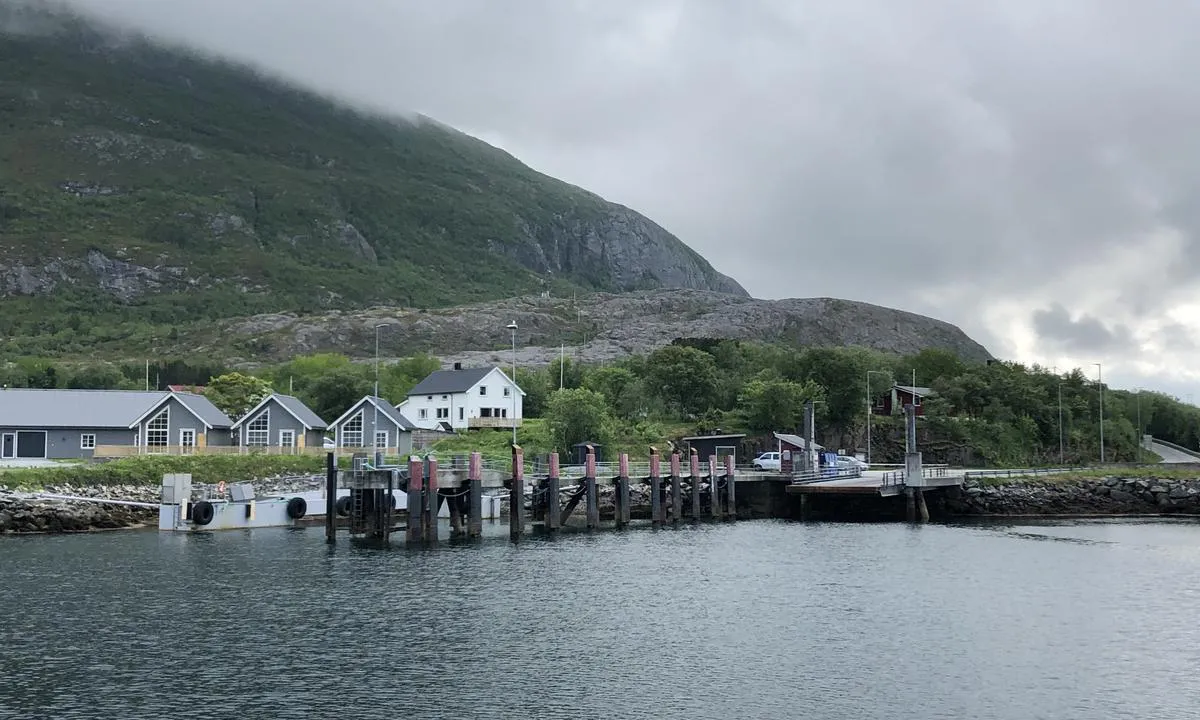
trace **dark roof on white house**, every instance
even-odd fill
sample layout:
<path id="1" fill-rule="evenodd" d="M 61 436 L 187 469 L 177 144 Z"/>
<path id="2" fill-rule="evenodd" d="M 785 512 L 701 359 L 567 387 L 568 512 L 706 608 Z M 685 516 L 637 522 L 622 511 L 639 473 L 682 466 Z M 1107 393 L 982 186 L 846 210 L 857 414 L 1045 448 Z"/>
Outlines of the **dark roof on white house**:
<path id="1" fill-rule="evenodd" d="M 365 396 L 331 424 L 330 427 L 339 426 L 357 412 L 364 403 L 373 405 L 388 419 L 399 426 L 401 430 L 410 431 L 418 427 L 404 416 L 398 409 L 385 399 L 375 396 Z"/>
<path id="2" fill-rule="evenodd" d="M 0 390 L 0 427 L 15 428 L 46 428 L 50 427 L 85 428 L 129 428 L 172 396 L 210 427 L 230 428 L 233 422 L 205 397 L 188 393 L 174 393 L 166 391 L 132 391 L 10 388 Z"/>
<path id="3" fill-rule="evenodd" d="M 300 400 L 292 396 L 276 393 L 269 395 L 239 419 L 233 426 L 235 428 L 239 427 L 272 400 L 276 402 L 292 415 L 309 430 L 323 430 L 327 428 L 326 422 Z"/>
<path id="4" fill-rule="evenodd" d="M 495 367 L 483 367 L 481 368 L 471 368 L 434 371 L 410 390 L 407 396 L 447 394 L 467 392 L 491 372 Z"/>

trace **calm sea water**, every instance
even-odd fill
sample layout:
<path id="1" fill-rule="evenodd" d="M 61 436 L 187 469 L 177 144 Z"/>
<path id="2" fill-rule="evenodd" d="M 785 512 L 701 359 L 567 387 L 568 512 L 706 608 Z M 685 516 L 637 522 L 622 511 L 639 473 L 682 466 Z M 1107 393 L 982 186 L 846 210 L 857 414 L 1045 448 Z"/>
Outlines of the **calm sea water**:
<path id="1" fill-rule="evenodd" d="M 749 522 L 662 531 L 603 532 L 508 544 L 503 538 L 423 552 L 324 546 L 320 528 L 186 536 L 143 532 L 0 539 L 0 718 L 818 718 L 1189 719 L 1200 717 L 1200 523 L 1153 521 L 957 526 L 856 525 Z"/>

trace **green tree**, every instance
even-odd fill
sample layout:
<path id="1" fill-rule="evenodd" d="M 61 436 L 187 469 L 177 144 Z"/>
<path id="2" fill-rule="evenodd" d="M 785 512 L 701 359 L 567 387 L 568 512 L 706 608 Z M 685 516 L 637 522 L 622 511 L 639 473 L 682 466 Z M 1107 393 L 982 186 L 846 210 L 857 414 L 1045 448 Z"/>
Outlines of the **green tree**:
<path id="1" fill-rule="evenodd" d="M 718 389 L 718 370 L 712 355 L 694 348 L 670 345 L 653 352 L 647 359 L 646 366 L 648 388 L 670 406 L 686 414 L 699 415 L 711 408 Z"/>
<path id="2" fill-rule="evenodd" d="M 272 392 L 272 385 L 264 379 L 237 372 L 232 372 L 210 379 L 204 395 L 217 407 L 232 418 L 239 419 Z"/>
<path id="3" fill-rule="evenodd" d="M 802 425 L 804 404 L 809 401 L 823 402 L 826 394 L 824 388 L 810 381 L 800 383 L 784 380 L 771 371 L 765 371 L 745 385 L 739 403 L 739 409 L 743 415 L 748 428 L 757 432 L 790 431 Z"/>
<path id="4" fill-rule="evenodd" d="M 639 378 L 631 371 L 623 367 L 615 366 L 607 366 L 588 372 L 583 386 L 604 396 L 610 409 L 615 416 L 625 419 L 633 419 L 643 408 Z"/>
<path id="5" fill-rule="evenodd" d="M 356 368 L 344 367 L 339 369 L 332 370 L 318 377 L 305 387 L 304 392 L 299 397 L 321 417 L 327 421 L 332 421 L 339 417 L 355 403 L 373 390 L 372 381 Z"/>
<path id="6" fill-rule="evenodd" d="M 522 413 L 525 418 L 539 418 L 544 416 L 550 394 L 549 378 L 545 371 L 518 367 L 516 375 L 517 384 L 525 393 L 522 403 Z"/>
<path id="7" fill-rule="evenodd" d="M 611 433 L 612 421 L 604 396 L 594 391 L 583 388 L 556 390 L 551 395 L 546 413 L 547 424 L 555 447 L 561 452 L 565 452 L 572 446 L 581 442 L 589 441 L 607 443 Z"/>
<path id="8" fill-rule="evenodd" d="M 127 386 L 124 374 L 116 367 L 110 364 L 96 364 L 83 366 L 75 369 L 70 373 L 67 383 L 67 387 L 73 389 L 119 389 Z"/>

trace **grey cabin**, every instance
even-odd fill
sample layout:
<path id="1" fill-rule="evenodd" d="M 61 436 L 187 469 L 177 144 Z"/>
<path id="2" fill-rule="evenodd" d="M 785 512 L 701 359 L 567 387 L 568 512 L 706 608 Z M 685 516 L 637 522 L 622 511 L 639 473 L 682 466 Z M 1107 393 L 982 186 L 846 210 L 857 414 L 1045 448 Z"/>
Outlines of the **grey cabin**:
<path id="1" fill-rule="evenodd" d="M 368 449 L 377 447 L 382 451 L 391 454 L 409 454 L 412 449 L 412 431 L 415 426 L 398 409 L 382 398 L 367 395 L 332 423 L 337 448 Z"/>
<path id="2" fill-rule="evenodd" d="M 93 457 L 97 447 L 110 446 L 136 447 L 148 452 L 173 448 L 196 448 L 231 445 L 231 419 L 201 395 L 162 391 L 70 390 L 0 388 L 0 459 L 76 459 Z"/>
<path id="3" fill-rule="evenodd" d="M 299 399 L 288 395 L 273 393 L 265 398 L 236 422 L 232 426 L 238 445 L 242 447 L 280 447 L 291 448 L 322 447 L 327 423 Z"/>

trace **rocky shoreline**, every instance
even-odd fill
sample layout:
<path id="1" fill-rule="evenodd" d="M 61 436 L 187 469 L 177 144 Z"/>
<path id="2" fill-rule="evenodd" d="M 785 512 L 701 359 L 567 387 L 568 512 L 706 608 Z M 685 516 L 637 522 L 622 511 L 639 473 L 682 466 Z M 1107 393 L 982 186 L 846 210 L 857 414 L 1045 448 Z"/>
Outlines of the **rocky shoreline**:
<path id="1" fill-rule="evenodd" d="M 941 509 L 949 516 L 1076 515 L 1106 515 L 1161 514 L 1200 515 L 1200 476 L 1193 478 L 1136 478 L 1109 476 L 1103 477 L 1065 480 L 1052 477 L 1045 478 L 1017 479 L 999 484 L 970 480 L 961 489 L 948 491 L 941 500 Z"/>
<path id="2" fill-rule="evenodd" d="M 161 489 L 156 486 L 131 485 L 74 487 L 69 485 L 47 486 L 35 493 L 12 490 L 0 484 L 0 534 L 72 533 L 119 529 L 130 529 L 157 525 Z M 320 481 L 298 478 L 279 478 L 255 483 L 257 495 L 264 496 L 319 489 Z M 46 498 L 44 494 L 151 503 L 153 507 Z"/>

